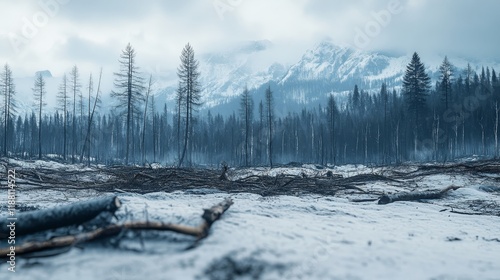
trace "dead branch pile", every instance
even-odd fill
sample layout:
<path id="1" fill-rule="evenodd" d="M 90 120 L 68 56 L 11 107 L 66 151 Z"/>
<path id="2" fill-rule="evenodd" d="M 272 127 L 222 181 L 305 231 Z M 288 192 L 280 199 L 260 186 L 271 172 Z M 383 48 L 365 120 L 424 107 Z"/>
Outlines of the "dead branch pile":
<path id="1" fill-rule="evenodd" d="M 500 161 L 480 161 L 476 162 L 437 165 L 410 165 L 412 171 L 402 172 L 400 168 L 391 169 L 380 174 L 369 173 L 346 177 L 328 172 L 319 171 L 314 175 L 295 175 L 279 174 L 274 176 L 258 175 L 231 176 L 236 172 L 226 165 L 222 165 L 222 169 L 160 168 L 124 166 L 119 166 L 84 168 L 80 170 L 69 169 L 29 168 L 16 168 L 16 181 L 18 185 L 36 189 L 92 189 L 97 191 L 110 192 L 121 191 L 125 192 L 146 193 L 162 191 L 166 192 L 207 189 L 212 189 L 232 193 L 255 193 L 263 196 L 284 195 L 294 195 L 308 193 L 323 195 L 334 195 L 340 191 L 352 191 L 358 193 L 368 192 L 358 187 L 364 184 L 372 182 L 382 182 L 404 187 L 407 180 L 414 180 L 426 176 L 437 174 L 470 174 L 477 176 L 500 181 Z M 383 195 L 372 191 L 371 195 Z M 0 184 L 6 184 L 3 180 Z"/>
<path id="2" fill-rule="evenodd" d="M 215 189 L 230 193 L 255 193 L 264 196 L 309 193 L 325 195 L 332 195 L 341 190 L 354 190 L 358 192 L 365 192 L 356 185 L 374 181 L 397 181 L 384 176 L 375 174 L 362 174 L 345 178 L 339 175 L 333 176 L 326 174 L 319 174 L 315 176 L 296 176 L 292 175 L 260 176 L 251 175 L 232 180 L 227 174 L 228 170 L 226 166 L 221 170 L 178 168 L 160 168 L 156 169 L 144 167 L 115 166 L 113 167 L 99 168 L 91 170 L 76 170 L 40 169 L 20 168 L 16 170 L 17 184 L 36 189 L 92 189 L 105 192 L 112 192 L 118 190 L 143 194 L 151 192 L 164 191 L 170 192 L 178 190 L 201 189 Z"/>
<path id="3" fill-rule="evenodd" d="M 451 163 L 440 165 L 436 164 L 426 165 L 417 165 L 415 171 L 409 172 L 403 172 L 393 171 L 391 176 L 397 179 L 409 179 L 426 176 L 440 174 L 469 174 L 479 176 L 492 175 L 496 175 L 500 174 L 500 161 L 496 160 L 487 160 L 483 161 L 472 162 L 462 163 Z M 500 177 L 496 179 L 500 181 Z"/>

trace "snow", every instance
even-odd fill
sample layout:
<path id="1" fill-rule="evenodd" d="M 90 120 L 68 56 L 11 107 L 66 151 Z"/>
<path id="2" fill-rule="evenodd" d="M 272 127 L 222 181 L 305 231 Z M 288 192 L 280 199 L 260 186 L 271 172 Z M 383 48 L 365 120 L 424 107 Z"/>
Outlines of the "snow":
<path id="1" fill-rule="evenodd" d="M 313 195 L 265 197 L 245 193 L 233 195 L 209 189 L 145 194 L 117 193 L 124 205 L 116 214 L 121 221 L 150 219 L 196 226 L 200 222 L 202 211 L 230 196 L 235 203 L 213 226 L 209 236 L 193 249 L 185 250 L 195 240 L 178 234 L 161 232 L 126 233 L 117 247 L 111 246 L 109 241 L 98 241 L 55 257 L 26 260 L 19 259 L 16 274 L 8 273 L 6 264 L 0 264 L 0 279 L 228 279 L 500 279 L 500 217 L 492 215 L 463 215 L 450 211 L 473 201 L 486 201 L 500 205 L 500 193 L 494 179 L 477 178 L 467 174 L 437 174 L 409 181 L 406 189 L 439 189 L 452 184 L 464 187 L 446 195 L 443 199 L 420 202 L 398 202 L 380 206 L 376 202 L 354 203 L 350 199 L 358 197 L 355 192 L 339 194 L 333 197 Z M 86 190 L 28 190 L 21 186 L 17 191 L 19 203 L 43 208 L 109 194 Z M 359 174 L 393 172 L 392 168 L 374 168 L 352 165 L 319 170 L 313 164 L 292 168 L 255 168 L 230 171 L 233 178 L 250 174 L 275 176 L 281 174 L 299 175 L 305 172 L 310 175 L 330 170 L 345 177 Z M 358 187 L 385 192 L 401 191 L 400 187 L 380 182 L 369 182 Z M 413 166 L 402 166 L 399 170 L 413 171 Z M 142 247 L 139 235 L 145 240 Z"/>

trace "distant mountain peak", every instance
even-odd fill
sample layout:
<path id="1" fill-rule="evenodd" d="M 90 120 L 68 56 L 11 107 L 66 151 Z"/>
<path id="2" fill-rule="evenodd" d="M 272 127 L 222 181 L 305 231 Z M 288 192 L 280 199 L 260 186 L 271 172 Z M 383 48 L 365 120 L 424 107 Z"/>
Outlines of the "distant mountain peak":
<path id="1" fill-rule="evenodd" d="M 383 82 L 390 88 L 399 88 L 407 65 L 412 57 L 408 54 L 401 55 L 394 53 L 377 51 L 361 50 L 351 46 L 339 44 L 330 39 L 320 41 L 305 52 L 296 63 L 287 66 L 273 62 L 273 55 L 277 50 L 269 40 L 246 41 L 233 45 L 225 45 L 226 50 L 208 53 L 201 56 L 200 62 L 201 82 L 203 86 L 202 98 L 204 102 L 204 108 L 218 108 L 222 111 L 233 112 L 238 105 L 239 94 L 247 87 L 254 95 L 255 101 L 263 98 L 263 94 L 266 86 L 270 84 L 283 109 L 290 106 L 297 108 L 317 104 L 323 102 L 329 93 L 337 93 L 343 97 L 356 86 L 366 91 L 378 91 Z M 424 62 L 431 77 L 435 79 L 438 67 L 444 56 L 434 63 L 426 56 Z M 169 96 L 165 99 L 173 101 L 175 97 L 176 84 L 172 83 L 169 89 L 163 92 Z M 467 62 L 450 56 L 450 61 L 462 69 Z"/>

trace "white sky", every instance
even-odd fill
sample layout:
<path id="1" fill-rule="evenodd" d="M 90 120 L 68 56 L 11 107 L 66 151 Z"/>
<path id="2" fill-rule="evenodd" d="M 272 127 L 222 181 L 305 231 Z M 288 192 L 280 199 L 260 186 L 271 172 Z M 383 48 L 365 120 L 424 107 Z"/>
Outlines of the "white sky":
<path id="1" fill-rule="evenodd" d="M 454 55 L 483 60 L 499 60 L 500 35 L 498 37 L 500 1 L 492 0 L 379 0 L 375 1 L 365 0 L 177 0 L 126 1 L 120 0 L 49 0 L 33 1 L 0 0 L 0 64 L 10 63 L 15 76 L 33 76 L 35 71 L 49 69 L 55 77 L 69 71 L 74 64 L 78 65 L 82 73 L 98 72 L 100 67 L 104 67 L 104 75 L 112 79 L 112 73 L 118 70 L 118 59 L 121 51 L 129 41 L 136 50 L 139 66 L 150 71 L 175 72 L 183 46 L 190 41 L 198 54 L 226 49 L 232 45 L 251 40 L 270 40 L 278 51 L 273 62 L 292 63 L 298 61 L 303 53 L 325 38 L 342 45 L 355 45 L 356 30 L 367 28 L 375 18 L 373 14 L 387 8 L 391 1 L 396 1 L 403 8 L 399 14 L 393 14 L 387 24 L 381 27 L 378 35 L 370 37 L 364 49 L 406 54 L 413 52 Z M 12 45 L 13 33 L 18 40 L 19 52 Z M 217 12 L 216 6 L 229 5 L 227 10 Z M 51 9 L 47 12 L 40 3 L 46 3 Z M 28 31 L 27 37 L 22 31 Z"/>

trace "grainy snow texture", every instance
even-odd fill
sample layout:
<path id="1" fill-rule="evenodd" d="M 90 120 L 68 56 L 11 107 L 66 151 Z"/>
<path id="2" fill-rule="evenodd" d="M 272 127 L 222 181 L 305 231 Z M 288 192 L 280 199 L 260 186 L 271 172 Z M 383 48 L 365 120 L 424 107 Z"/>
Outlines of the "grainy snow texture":
<path id="1" fill-rule="evenodd" d="M 418 180 L 419 189 L 440 189 L 451 184 L 463 186 L 460 190 L 453 191 L 440 200 L 416 202 L 397 202 L 381 206 L 375 202 L 353 203 L 350 199 L 360 197 L 360 194 L 344 192 L 331 197 L 312 195 L 264 197 L 256 194 L 229 194 L 211 189 L 180 191 L 169 193 L 159 192 L 142 195 L 130 193 L 118 193 L 123 205 L 116 215 L 120 221 L 150 219 L 196 226 L 201 220 L 202 209 L 210 207 L 227 197 L 232 197 L 235 203 L 213 226 L 209 236 L 191 250 L 185 249 L 193 244 L 193 238 L 173 233 L 149 231 L 124 233 L 120 238 L 113 238 L 82 245 L 65 254 L 47 258 L 29 259 L 18 259 L 15 275 L 9 272 L 5 263 L 0 264 L 0 279 L 105 279 L 109 280 L 162 279 L 500 279 L 500 218 L 497 214 L 487 215 L 468 215 L 451 213 L 457 208 L 474 214 L 477 210 L 467 208 L 467 203 L 482 201 L 485 206 L 500 204 L 500 194 L 493 183 L 465 175 L 431 175 Z M 109 194 L 85 190 L 29 190 L 18 187 L 18 200 L 20 204 L 44 208 Z M 272 175 L 286 172 L 293 174 L 324 172 L 311 166 L 281 170 L 257 169 L 234 172 L 231 176 L 238 177 L 243 173 Z M 346 166 L 333 169 L 335 173 L 345 176 L 382 171 L 364 167 Z M 358 186 L 363 189 L 385 192 L 397 191 L 397 187 L 378 182 Z"/>

